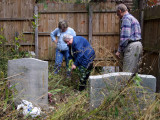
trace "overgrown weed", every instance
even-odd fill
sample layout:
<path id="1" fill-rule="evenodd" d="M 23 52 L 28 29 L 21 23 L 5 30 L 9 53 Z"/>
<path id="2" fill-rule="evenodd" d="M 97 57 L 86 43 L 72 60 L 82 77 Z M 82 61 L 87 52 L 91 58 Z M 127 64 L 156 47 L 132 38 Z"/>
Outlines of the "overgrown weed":
<path id="1" fill-rule="evenodd" d="M 123 119 L 132 120 L 156 120 L 160 119 L 160 98 L 158 93 L 154 95 L 155 99 L 150 99 L 150 95 L 146 94 L 144 89 L 147 89 L 142 87 L 139 83 L 140 81 L 136 77 L 136 85 L 134 82 L 120 89 L 118 85 L 113 87 L 105 87 L 108 89 L 109 95 L 105 96 L 103 103 L 97 108 L 93 110 L 90 107 L 89 99 L 89 94 L 88 90 L 84 90 L 83 92 L 79 92 L 77 89 L 79 78 L 77 74 L 75 73 L 72 74 L 71 78 L 66 78 L 66 71 L 62 66 L 62 69 L 58 75 L 54 75 L 53 64 L 49 64 L 49 91 L 52 95 L 53 102 L 48 105 L 54 107 L 53 111 L 46 112 L 46 115 L 42 115 L 36 118 L 31 118 L 29 117 L 25 118 L 16 110 L 16 106 L 14 104 L 13 96 L 11 90 L 14 89 L 14 86 L 10 87 L 9 86 L 6 75 L 7 71 L 7 61 L 10 59 L 19 58 L 23 57 L 17 52 L 15 52 L 13 48 L 10 49 L 4 46 L 5 37 L 1 37 L 2 43 L 1 41 L 0 56 L 1 62 L 4 66 L 0 65 L 0 108 L 1 112 L 0 115 L 0 119 L 5 120 L 3 119 L 10 120 L 26 119 L 53 120 L 110 120 L 125 120 Z M 112 61 L 119 62 L 112 53 L 108 51 L 108 52 L 101 57 L 106 57 L 106 66 L 110 64 L 113 65 Z M 97 62 L 94 69 L 91 75 L 99 74 L 103 73 L 101 71 L 97 73 L 96 69 L 96 65 L 101 64 Z M 137 94 L 137 90 L 138 89 L 142 92 Z M 138 94 L 143 94 L 142 97 L 139 97 Z M 117 65 L 118 63 L 114 64 Z"/>
<path id="2" fill-rule="evenodd" d="M 109 95 L 105 96 L 105 98 L 103 102 L 98 108 L 94 109 L 95 110 L 90 109 L 89 98 L 88 91 L 86 90 L 82 92 L 74 92 L 74 87 L 71 87 L 69 94 L 65 102 L 58 102 L 56 110 L 52 113 L 54 114 L 51 113 L 49 118 L 47 119 L 58 120 L 72 120 L 70 119 L 79 120 L 90 120 L 88 119 L 97 120 L 125 120 L 123 119 L 132 120 L 151 120 L 153 119 L 158 120 L 160 117 L 159 113 L 160 111 L 160 102 L 159 98 L 156 97 L 158 93 L 156 94 L 149 94 L 145 91 L 149 88 L 144 88 L 140 85 L 141 79 L 140 79 L 137 74 L 132 80 L 130 84 L 126 84 L 120 89 L 119 85 L 117 85 L 113 87 L 109 87 L 105 88 L 108 89 Z M 119 62 L 111 52 L 107 51 L 108 53 L 102 55 L 112 59 L 106 59 L 106 66 L 110 64 L 111 65 L 113 65 L 112 60 L 115 59 L 115 62 Z M 102 74 L 103 72 L 101 68 L 96 74 L 97 70 L 95 65 L 94 71 L 93 69 L 92 75 L 98 74 Z M 76 75 L 74 80 L 74 76 L 72 80 L 68 79 L 68 82 L 72 82 L 73 79 L 74 83 L 78 79 Z M 68 84 L 70 85 L 74 85 L 73 82 L 72 84 Z M 96 65 L 97 65 L 101 63 L 96 63 Z M 116 65 L 120 63 L 115 63 L 115 65 Z M 59 75 L 62 76 L 64 75 Z M 136 91 L 138 90 L 139 92 Z"/>
<path id="3" fill-rule="evenodd" d="M 153 119 L 158 120 L 160 116 L 158 113 L 160 112 L 160 108 L 159 110 L 160 105 L 160 101 L 157 97 L 156 99 L 156 94 L 147 94 L 146 91 L 149 88 L 144 88 L 138 84 L 139 79 L 137 75 L 131 83 L 132 84 L 128 84 L 127 86 L 120 88 L 118 83 L 116 87 L 107 87 L 108 91 L 109 94 L 106 96 L 103 102 L 98 108 L 94 109 L 90 109 L 89 98 L 88 91 L 86 90 L 82 92 L 76 92 L 72 89 L 74 88 L 70 88 L 69 93 L 65 91 L 64 95 L 68 93 L 68 95 L 64 101 L 59 102 L 55 105 L 57 106 L 53 112 L 49 114 L 48 119 L 55 120 L 72 120 L 70 119 L 79 120 L 90 120 L 88 119 L 97 120 L 122 120 L 126 119 L 135 120 L 141 119 L 139 120 L 151 120 Z M 137 93 L 137 88 L 140 92 Z"/>
<path id="4" fill-rule="evenodd" d="M 10 86 L 7 76 L 7 70 L 8 60 L 22 58 L 27 56 L 28 52 L 19 51 L 20 47 L 20 41 L 25 41 L 23 37 L 23 35 L 17 35 L 14 40 L 11 40 L 10 42 L 6 40 L 5 36 L 3 34 L 3 28 L 1 28 L 0 31 L 0 111 L 1 111 L 0 115 L 0 119 L 5 120 L 11 120 L 18 119 L 19 113 L 18 111 L 17 113 L 16 107 L 14 103 L 14 98 L 12 92 L 13 88 L 15 92 L 14 94 L 16 94 L 15 86 Z"/>

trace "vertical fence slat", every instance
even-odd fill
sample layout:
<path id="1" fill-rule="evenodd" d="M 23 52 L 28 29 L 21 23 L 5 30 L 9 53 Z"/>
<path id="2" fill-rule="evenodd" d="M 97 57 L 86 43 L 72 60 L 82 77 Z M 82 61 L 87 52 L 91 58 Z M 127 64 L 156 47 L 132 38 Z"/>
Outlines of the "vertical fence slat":
<path id="1" fill-rule="evenodd" d="M 89 42 L 92 43 L 92 19 L 93 13 L 92 6 L 93 5 L 89 4 Z"/>
<path id="2" fill-rule="evenodd" d="M 158 75 L 157 79 L 158 77 L 157 82 L 157 86 L 158 84 L 157 89 L 158 94 L 160 91 L 160 85 L 159 87 L 160 79 L 160 51 L 159 51 L 158 64 Z"/>
<path id="3" fill-rule="evenodd" d="M 36 4 L 34 8 L 35 22 L 35 26 L 36 24 L 35 29 L 35 50 L 36 58 L 40 57 L 38 55 L 39 51 L 38 50 L 38 6 Z"/>

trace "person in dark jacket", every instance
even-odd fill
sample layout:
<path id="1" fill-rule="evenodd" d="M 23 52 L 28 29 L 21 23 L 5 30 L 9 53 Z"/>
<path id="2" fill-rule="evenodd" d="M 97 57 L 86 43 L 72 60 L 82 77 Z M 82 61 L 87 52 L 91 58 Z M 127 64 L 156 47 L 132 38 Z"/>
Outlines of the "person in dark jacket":
<path id="1" fill-rule="evenodd" d="M 66 42 L 68 46 L 72 47 L 71 48 L 70 52 L 73 57 L 73 61 L 74 61 L 71 68 L 73 70 L 77 68 L 78 68 L 80 75 L 80 82 L 79 89 L 80 91 L 85 89 L 86 87 L 87 80 L 89 76 L 91 71 L 93 68 L 93 61 L 95 57 L 95 52 L 94 50 L 88 41 L 88 40 L 81 36 L 74 36 L 67 34 L 66 33 L 63 37 L 64 42 Z"/>

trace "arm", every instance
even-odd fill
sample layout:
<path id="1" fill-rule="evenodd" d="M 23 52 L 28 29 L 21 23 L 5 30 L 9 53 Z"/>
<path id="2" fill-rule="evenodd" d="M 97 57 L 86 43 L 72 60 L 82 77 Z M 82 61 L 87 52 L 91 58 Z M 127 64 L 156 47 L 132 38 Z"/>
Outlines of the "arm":
<path id="1" fill-rule="evenodd" d="M 53 42 L 57 43 L 56 37 L 59 30 L 57 27 L 55 30 L 50 33 L 51 39 Z"/>
<path id="2" fill-rule="evenodd" d="M 76 33 L 73 29 L 72 35 L 75 36 L 76 36 Z"/>
<path id="3" fill-rule="evenodd" d="M 73 56 L 75 57 L 74 60 L 74 65 L 77 66 L 82 62 L 83 62 L 84 51 L 83 50 L 84 46 L 83 48 L 83 44 L 85 44 L 84 41 L 85 43 L 84 38 L 79 39 L 81 40 L 76 39 L 75 41 L 79 41 L 74 45 L 74 53 L 76 56 L 77 57 Z"/>
<path id="4" fill-rule="evenodd" d="M 119 53 L 123 51 L 124 49 L 128 44 L 128 40 L 130 39 L 131 33 L 131 23 L 129 19 L 124 19 L 122 22 L 121 30 L 120 37 L 120 44 L 118 50 Z"/>
<path id="5" fill-rule="evenodd" d="M 80 65 L 78 64 L 81 63 L 81 60 L 83 56 L 83 54 L 82 50 L 78 48 L 79 49 L 77 49 L 75 54 L 77 54 L 74 62 L 74 65 L 76 66 Z M 79 45 L 78 47 L 80 47 Z"/>

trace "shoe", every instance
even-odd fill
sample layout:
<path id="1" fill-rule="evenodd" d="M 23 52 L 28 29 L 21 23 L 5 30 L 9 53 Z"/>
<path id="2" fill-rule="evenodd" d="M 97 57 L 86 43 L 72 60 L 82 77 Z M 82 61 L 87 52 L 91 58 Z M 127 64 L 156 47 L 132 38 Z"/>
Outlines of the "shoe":
<path id="1" fill-rule="evenodd" d="M 86 89 L 86 86 L 79 86 L 79 89 L 77 90 L 82 91 Z"/>

